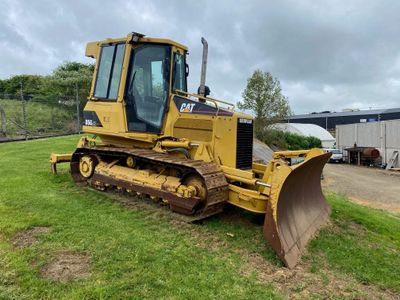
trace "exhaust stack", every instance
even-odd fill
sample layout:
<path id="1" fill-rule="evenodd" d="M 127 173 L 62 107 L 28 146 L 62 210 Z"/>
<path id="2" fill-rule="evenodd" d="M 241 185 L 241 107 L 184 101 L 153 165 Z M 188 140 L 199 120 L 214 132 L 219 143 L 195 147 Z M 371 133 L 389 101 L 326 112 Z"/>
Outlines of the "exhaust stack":
<path id="1" fill-rule="evenodd" d="M 204 97 L 206 97 L 210 94 L 210 90 L 208 86 L 205 85 L 206 76 L 207 64 L 208 48 L 208 44 L 205 38 L 203 37 L 202 36 L 201 41 L 203 45 L 203 50 L 202 61 L 201 72 L 200 85 L 198 90 L 198 94 Z"/>

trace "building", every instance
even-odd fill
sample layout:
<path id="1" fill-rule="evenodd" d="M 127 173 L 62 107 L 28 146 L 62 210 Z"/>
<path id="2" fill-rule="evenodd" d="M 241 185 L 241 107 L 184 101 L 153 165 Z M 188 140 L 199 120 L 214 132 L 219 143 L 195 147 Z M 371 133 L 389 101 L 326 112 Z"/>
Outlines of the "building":
<path id="1" fill-rule="evenodd" d="M 327 112 L 298 115 L 291 116 L 287 120 L 288 123 L 299 123 L 314 124 L 322 127 L 334 134 L 336 126 L 339 125 L 359 123 L 363 123 L 392 120 L 400 119 L 400 108 L 395 108 L 391 109 L 379 109 L 364 110 L 337 112 Z"/>
<path id="2" fill-rule="evenodd" d="M 273 125 L 275 129 L 281 130 L 287 132 L 298 134 L 304 136 L 313 136 L 319 138 L 321 141 L 323 148 L 333 148 L 335 144 L 335 138 L 326 130 L 320 126 L 313 124 L 308 124 L 288 123 L 279 123 Z"/>
<path id="3" fill-rule="evenodd" d="M 347 148 L 362 147 L 372 147 L 379 150 L 382 163 L 385 165 L 389 163 L 391 159 L 397 156 L 397 158 L 394 162 L 393 167 L 400 167 L 400 160 L 399 156 L 400 150 L 400 120 L 392 120 L 390 121 L 385 121 L 369 123 L 363 123 L 343 125 L 338 125 L 336 128 L 336 142 L 337 148 L 343 150 Z"/>

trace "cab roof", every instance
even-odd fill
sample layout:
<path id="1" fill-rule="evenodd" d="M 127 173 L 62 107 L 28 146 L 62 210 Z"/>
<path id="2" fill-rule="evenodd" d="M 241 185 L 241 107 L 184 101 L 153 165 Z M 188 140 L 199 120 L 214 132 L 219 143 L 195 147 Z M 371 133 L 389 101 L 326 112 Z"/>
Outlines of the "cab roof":
<path id="1" fill-rule="evenodd" d="M 128 42 L 136 44 L 145 43 L 166 44 L 174 46 L 183 50 L 186 51 L 189 49 L 187 47 L 181 44 L 171 40 L 158 38 L 145 37 L 145 35 L 133 32 L 122 38 L 108 38 L 104 40 L 91 42 L 87 43 L 85 55 L 93 58 L 97 58 L 98 48 L 99 47 L 104 44 L 118 43 L 123 42 L 128 43 Z M 132 42 L 132 37 L 136 35 L 139 39 L 135 42 Z"/>

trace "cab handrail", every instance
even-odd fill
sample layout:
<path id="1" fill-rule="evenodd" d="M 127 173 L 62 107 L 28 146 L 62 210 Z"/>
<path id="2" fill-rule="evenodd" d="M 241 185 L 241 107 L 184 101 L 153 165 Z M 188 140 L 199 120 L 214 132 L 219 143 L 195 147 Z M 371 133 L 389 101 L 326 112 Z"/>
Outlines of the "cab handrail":
<path id="1" fill-rule="evenodd" d="M 184 91 L 180 90 L 176 90 L 175 92 L 184 94 L 188 96 L 191 96 L 196 98 L 205 100 L 211 102 L 215 105 L 218 110 L 219 108 L 218 103 L 221 103 L 230 106 L 229 110 L 233 110 L 235 109 L 235 105 L 229 102 L 213 98 L 209 97 L 206 97 L 195 93 L 191 93 Z"/>

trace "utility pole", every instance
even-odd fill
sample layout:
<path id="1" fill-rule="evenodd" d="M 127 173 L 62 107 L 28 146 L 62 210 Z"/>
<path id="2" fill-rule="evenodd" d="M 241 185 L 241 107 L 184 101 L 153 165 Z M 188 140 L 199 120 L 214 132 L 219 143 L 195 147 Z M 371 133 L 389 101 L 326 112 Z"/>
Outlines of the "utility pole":
<path id="1" fill-rule="evenodd" d="M 76 81 L 75 85 L 76 93 L 76 102 L 77 118 L 77 129 L 79 134 L 81 133 L 80 130 L 80 114 L 79 97 L 78 84 Z"/>
<path id="2" fill-rule="evenodd" d="M 26 123 L 26 104 L 23 93 L 23 84 L 21 79 L 20 81 L 20 90 L 21 94 L 22 108 L 23 126 L 24 130 L 25 140 L 28 140 L 28 137 Z"/>

